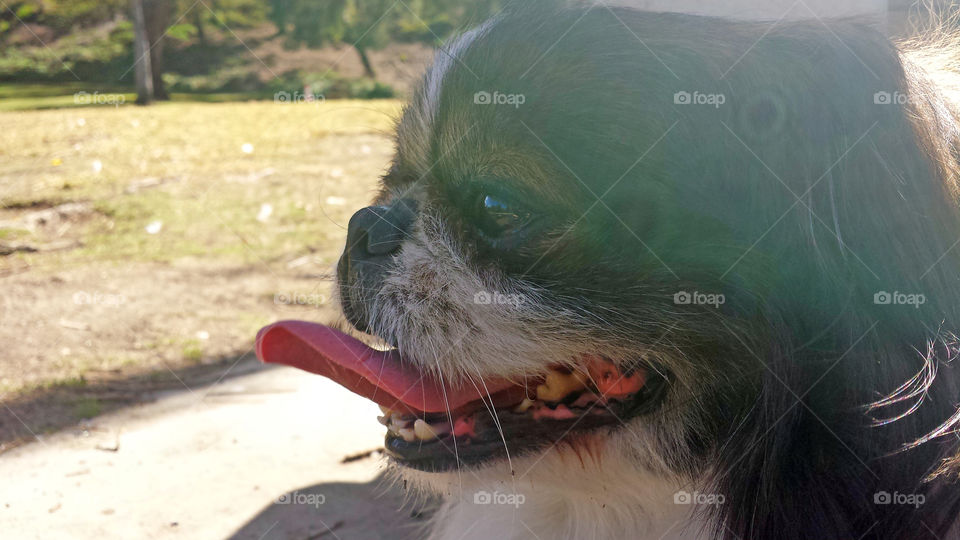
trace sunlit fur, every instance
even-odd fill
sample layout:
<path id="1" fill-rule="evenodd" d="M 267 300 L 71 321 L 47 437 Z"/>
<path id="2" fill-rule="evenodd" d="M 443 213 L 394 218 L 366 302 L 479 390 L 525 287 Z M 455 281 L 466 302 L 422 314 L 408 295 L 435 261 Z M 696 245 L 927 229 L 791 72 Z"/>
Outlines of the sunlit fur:
<path id="1" fill-rule="evenodd" d="M 414 475 L 394 470 L 397 475 L 408 480 L 408 488 L 442 494 L 445 502 L 430 522 L 431 540 L 445 540 L 451 538 L 482 538 L 527 539 L 533 537 L 532 530 L 542 538 L 677 539 L 706 538 L 702 516 L 694 506 L 674 504 L 674 495 L 682 490 L 693 492 L 696 488 L 675 478 L 638 470 L 635 462 L 617 455 L 619 447 L 644 443 L 619 432 L 606 441 L 579 442 L 574 446 L 564 446 L 539 455 L 499 463 L 483 470 L 465 469 L 458 474 L 430 475 Z M 475 495 L 483 493 L 523 497 L 507 500 L 507 504 L 476 504 Z M 519 501 L 517 505 L 508 504 L 511 500 Z"/>
<path id="2" fill-rule="evenodd" d="M 406 359 L 449 380 L 537 374 L 551 364 L 575 364 L 581 352 L 600 352 L 626 367 L 639 365 L 669 373 L 671 386 L 660 408 L 616 430 L 586 435 L 539 453 L 442 474 L 397 470 L 408 484 L 449 498 L 434 520 L 434 538 L 695 538 L 894 538 L 960 538 L 956 413 L 960 384 L 955 364 L 960 309 L 957 123 L 939 89 L 953 86 L 957 41 L 942 35 L 896 47 L 874 30 L 847 21 L 764 24 L 596 7 L 559 9 L 535 1 L 507 12 L 441 53 L 398 125 L 397 156 L 376 203 L 413 198 L 420 214 L 375 296 L 361 308 L 373 332 L 396 344 Z M 535 195 L 552 226 L 539 239 L 508 254 L 490 255 L 452 200 L 479 176 L 509 179 Z M 475 106 L 474 92 L 495 89 L 527 95 L 520 108 Z M 722 307 L 674 305 L 672 294 L 683 290 L 724 293 Z M 675 91 L 724 93 L 723 107 L 676 106 Z M 927 301 L 919 307 L 874 304 L 877 291 L 922 292 Z M 677 489 L 722 495 L 725 503 L 701 508 L 672 504 Z M 526 495 L 517 508 L 472 504 L 479 489 Z M 924 495 L 923 506 L 876 505 L 873 497 L 880 492 Z M 511 306 L 474 304 L 477 291 L 519 295 L 524 301 Z M 875 103 L 876 92 L 907 96 L 902 104 Z M 343 300 L 358 305 L 362 295 L 341 283 Z M 601 207 L 594 201 L 610 189 Z"/>

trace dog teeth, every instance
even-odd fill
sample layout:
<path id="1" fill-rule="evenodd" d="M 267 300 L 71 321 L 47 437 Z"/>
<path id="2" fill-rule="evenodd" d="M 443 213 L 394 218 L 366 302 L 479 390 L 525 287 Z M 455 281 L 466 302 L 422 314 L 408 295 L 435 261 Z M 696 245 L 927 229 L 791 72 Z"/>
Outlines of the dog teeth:
<path id="1" fill-rule="evenodd" d="M 522 402 L 513 409 L 513 412 L 518 413 L 523 413 L 530 409 L 535 403 L 535 402 L 525 397 Z"/>
<path id="2" fill-rule="evenodd" d="M 393 412 L 392 410 L 382 405 L 378 405 L 381 411 L 385 416 L 390 417 Z"/>
<path id="3" fill-rule="evenodd" d="M 395 415 L 390 418 L 390 427 L 395 431 L 409 427 L 410 421 L 401 417 Z"/>
<path id="4" fill-rule="evenodd" d="M 414 423 L 413 431 L 417 438 L 421 440 L 431 440 L 437 437 L 437 433 L 430 424 L 421 419 L 417 419 Z"/>
<path id="5" fill-rule="evenodd" d="M 383 416 L 378 416 L 377 419 L 380 423 L 387 427 L 390 432 L 402 438 L 407 442 L 412 442 L 417 440 L 424 441 L 430 441 L 435 439 L 444 434 L 450 433 L 451 429 L 447 423 L 439 422 L 435 425 L 433 425 L 423 419 L 419 419 L 407 414 L 394 411 L 385 411 Z"/>
<path id="6" fill-rule="evenodd" d="M 537 399 L 541 401 L 554 402 L 559 401 L 571 393 L 583 389 L 586 385 L 578 375 L 574 373 L 562 373 L 551 369 L 548 373 L 543 384 L 539 385 L 536 390 Z"/>
<path id="7" fill-rule="evenodd" d="M 378 416 L 377 419 L 380 423 L 387 427 L 392 433 L 399 433 L 399 430 L 413 427 L 411 425 L 415 418 L 413 416 L 403 413 L 395 411 L 391 411 L 385 412 L 383 416 Z"/>

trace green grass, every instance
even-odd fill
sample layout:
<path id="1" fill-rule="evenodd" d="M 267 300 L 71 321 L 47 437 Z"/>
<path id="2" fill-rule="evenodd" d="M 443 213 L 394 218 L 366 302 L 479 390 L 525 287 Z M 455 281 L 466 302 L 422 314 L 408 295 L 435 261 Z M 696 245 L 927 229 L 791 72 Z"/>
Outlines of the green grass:
<path id="1" fill-rule="evenodd" d="M 91 83 L 78 82 L 50 83 L 0 83 L 0 99 L 33 98 L 52 97 L 70 95 L 80 91 L 89 91 L 98 90 L 102 92 L 131 92 L 130 88 L 122 86 L 96 85 L 92 87 Z"/>
<path id="2" fill-rule="evenodd" d="M 74 403 L 72 413 L 75 418 L 79 420 L 92 418 L 100 414 L 103 407 L 101 402 L 96 397 L 84 397 L 79 399 Z"/>
<path id="3" fill-rule="evenodd" d="M 198 340 L 191 340 L 183 346 L 182 353 L 183 359 L 191 363 L 196 363 L 203 359 L 204 351 L 203 345 Z"/>
<path id="4" fill-rule="evenodd" d="M 176 317 L 152 314 L 150 302 L 131 301 L 117 307 L 129 315 L 130 327 L 114 329 L 91 343 L 77 342 L 77 331 L 58 327 L 59 318 L 95 324 L 99 306 L 82 307 L 37 301 L 18 315 L 20 321 L 41 321 L 52 326 L 49 340 L 7 359 L 6 369 L 0 369 L 0 393 L 25 394 L 67 379 L 65 385 L 84 384 L 82 376 L 119 377 L 145 370 L 188 366 L 244 352 L 258 328 L 281 317 L 313 317 L 328 306 L 310 296 L 323 280 L 317 276 L 333 266 L 343 245 L 344 227 L 355 209 L 370 202 L 392 152 L 390 131 L 402 105 L 397 101 L 330 101 L 316 105 L 257 101 L 220 103 L 176 102 L 148 106 L 94 107 L 0 112 L 0 243 L 0 247 L 24 244 L 38 251 L 0 256 L 0 276 L 10 276 L 15 298 L 68 298 L 77 290 L 124 290 L 127 275 L 138 285 L 124 294 L 162 299 L 168 307 L 182 302 L 180 287 L 167 287 L 166 279 L 188 280 L 190 298 L 205 308 L 185 310 Z M 89 202 L 90 212 L 73 221 L 31 230 L 27 216 L 66 202 Z M 277 305 L 270 294 L 308 294 L 305 305 Z M 231 285 L 234 271 L 252 282 L 247 297 Z M 97 403 L 78 403 L 77 416 L 97 413 Z M 91 283 L 64 284 L 60 275 L 84 275 Z M 47 360 L 22 370 L 26 355 Z M 273 209 L 267 219 L 257 219 L 265 203 Z M 37 88 L 35 99 L 49 99 L 45 88 Z M 307 257 L 309 266 L 286 266 Z M 209 331 L 210 338 L 194 338 L 200 330 Z M 8 328 L 7 340 L 20 337 Z M 163 226 L 148 231 L 153 222 Z"/>
<path id="5" fill-rule="evenodd" d="M 351 180 L 351 174 L 370 176 L 369 167 L 361 164 L 363 146 L 384 144 L 363 141 L 388 132 L 399 109 L 398 101 L 333 101 L 322 104 L 277 104 L 270 102 L 218 103 L 163 103 L 144 108 L 134 106 L 4 112 L 0 114 L 0 202 L 8 208 L 52 205 L 70 201 L 92 201 L 97 215 L 72 230 L 78 232 L 83 247 L 59 253 L 18 253 L 0 261 L 0 265 L 35 262 L 38 257 L 65 263 L 113 260 L 169 261 L 185 257 L 201 257 L 246 262 L 269 260 L 309 246 L 334 246 L 331 222 L 346 223 L 348 207 L 324 207 L 326 196 L 371 198 L 370 183 Z M 273 206 L 268 226 L 256 219 L 263 203 Z M 2 238 L 24 239 L 24 230 L 0 227 Z M 163 224 L 159 232 L 148 234 L 147 225 L 156 222 Z M 11 212 L 0 209 L 0 222 Z M 99 173 L 93 168 L 96 161 L 103 165 Z M 252 152 L 243 152 L 244 144 L 252 145 Z"/>
<path id="6" fill-rule="evenodd" d="M 119 102 L 121 107 L 134 106 L 136 95 L 134 89 L 125 86 L 97 85 L 79 82 L 50 84 L 34 84 L 4 83 L 0 84 L 0 111 L 42 110 L 46 109 L 111 107 L 114 105 L 98 105 L 91 103 L 84 103 L 84 97 L 96 95 L 106 95 L 111 102 Z M 171 93 L 171 101 L 175 103 L 223 103 L 253 100 L 272 100 L 272 94 L 248 92 L 250 93 Z"/>

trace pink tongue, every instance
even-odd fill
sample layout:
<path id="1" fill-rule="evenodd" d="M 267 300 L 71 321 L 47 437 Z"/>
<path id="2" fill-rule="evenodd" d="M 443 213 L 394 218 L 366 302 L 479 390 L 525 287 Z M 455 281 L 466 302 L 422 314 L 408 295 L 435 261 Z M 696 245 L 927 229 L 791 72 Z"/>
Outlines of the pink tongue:
<path id="1" fill-rule="evenodd" d="M 492 394 L 495 405 L 518 403 L 524 396 L 524 387 L 505 380 L 485 380 L 484 385 L 455 387 L 437 380 L 402 362 L 397 351 L 379 351 L 346 334 L 319 324 L 303 321 L 281 321 L 259 330 L 256 341 L 256 354 L 261 361 L 291 366 L 330 378 L 351 391 L 390 409 L 414 414 L 452 411 L 473 403 L 482 407 L 481 398 L 491 401 L 487 396 Z"/>

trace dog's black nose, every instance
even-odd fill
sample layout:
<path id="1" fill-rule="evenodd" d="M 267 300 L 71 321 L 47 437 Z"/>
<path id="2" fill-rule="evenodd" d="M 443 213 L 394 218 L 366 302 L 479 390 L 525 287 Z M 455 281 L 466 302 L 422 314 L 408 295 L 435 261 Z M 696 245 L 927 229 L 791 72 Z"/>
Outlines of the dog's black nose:
<path id="1" fill-rule="evenodd" d="M 353 215 L 349 222 L 346 245 L 338 265 L 338 276 L 343 310 L 349 321 L 360 330 L 368 331 L 367 315 L 371 305 L 382 285 L 391 263 L 390 259 L 400 248 L 404 240 L 409 234 L 416 217 L 416 201 L 401 199 L 388 206 L 372 206 L 361 209 Z"/>
<path id="2" fill-rule="evenodd" d="M 356 212 L 349 221 L 346 247 L 344 255 L 359 261 L 374 257 L 389 255 L 397 251 L 408 232 L 415 218 L 415 202 L 403 199 L 390 206 L 372 206 L 364 208 Z"/>

